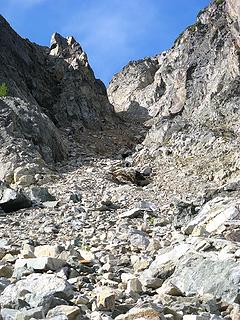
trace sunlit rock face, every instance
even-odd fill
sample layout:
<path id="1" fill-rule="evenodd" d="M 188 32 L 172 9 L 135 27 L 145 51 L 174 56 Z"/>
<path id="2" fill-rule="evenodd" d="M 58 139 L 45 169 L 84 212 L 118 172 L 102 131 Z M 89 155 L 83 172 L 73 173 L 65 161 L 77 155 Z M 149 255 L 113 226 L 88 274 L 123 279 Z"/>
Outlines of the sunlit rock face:
<path id="1" fill-rule="evenodd" d="M 158 168 L 159 180 L 166 181 L 166 188 L 172 186 L 179 192 L 188 190 L 193 193 L 194 189 L 201 190 L 208 186 L 213 186 L 238 177 L 240 167 L 238 147 L 239 142 L 240 88 L 240 36 L 239 21 L 240 17 L 239 0 L 218 0 L 200 12 L 194 25 L 187 28 L 178 38 L 171 49 L 154 57 L 132 62 L 113 78 L 108 89 L 109 98 L 117 111 L 138 119 L 148 120 L 147 124 L 151 126 L 144 143 L 144 148 L 136 157 L 136 163 L 147 161 L 156 161 Z"/>
<path id="2" fill-rule="evenodd" d="M 148 58 L 138 61 L 131 62 L 119 73 L 115 75 L 110 83 L 108 90 L 109 98 L 114 105 L 117 112 L 134 111 L 135 114 L 141 116 L 143 112 L 142 108 L 145 108 L 145 113 L 152 117 L 157 117 L 175 115 L 183 111 L 190 115 L 194 112 L 194 117 L 198 112 L 202 113 L 202 109 L 210 109 L 217 96 L 223 93 L 223 79 L 230 88 L 233 81 L 234 82 L 239 75 L 239 49 L 237 44 L 239 40 L 239 19 L 240 13 L 239 2 L 234 0 L 225 1 L 217 1 L 200 13 L 195 24 L 186 29 L 175 42 L 173 48 L 153 58 Z M 134 104 L 139 106 L 134 109 Z"/>

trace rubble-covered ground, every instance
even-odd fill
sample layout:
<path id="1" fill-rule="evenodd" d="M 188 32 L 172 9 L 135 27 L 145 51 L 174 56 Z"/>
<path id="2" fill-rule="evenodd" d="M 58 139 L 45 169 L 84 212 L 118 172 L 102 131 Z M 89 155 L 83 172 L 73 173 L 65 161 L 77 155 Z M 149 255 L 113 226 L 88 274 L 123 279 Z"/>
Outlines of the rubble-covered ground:
<path id="1" fill-rule="evenodd" d="M 159 189 L 156 173 L 157 167 L 146 164 L 140 168 L 133 165 L 135 154 L 131 155 L 131 150 L 122 148 L 116 157 L 97 156 L 85 146 L 74 143 L 71 159 L 59 165 L 55 175 L 46 175 L 44 182 L 24 189 L 25 195 L 33 200 L 33 207 L 9 213 L 1 212 L 0 271 L 0 295 L 1 314 L 3 319 L 118 319 L 171 319 L 176 320 L 207 319 L 239 319 L 240 251 L 240 231 L 236 223 L 240 216 L 238 195 L 239 187 L 237 183 L 216 188 L 212 195 L 203 195 L 191 202 L 184 201 L 163 189 Z M 138 176 L 146 183 L 139 184 Z"/>

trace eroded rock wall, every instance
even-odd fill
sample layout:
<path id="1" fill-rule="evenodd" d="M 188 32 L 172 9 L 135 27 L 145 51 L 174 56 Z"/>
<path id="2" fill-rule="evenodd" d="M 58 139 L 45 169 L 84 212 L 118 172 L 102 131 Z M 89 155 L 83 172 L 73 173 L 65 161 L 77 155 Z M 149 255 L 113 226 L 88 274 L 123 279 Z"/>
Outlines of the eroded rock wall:
<path id="1" fill-rule="evenodd" d="M 199 13 L 196 23 L 185 30 L 175 42 L 171 49 L 153 58 L 149 58 L 138 62 L 131 63 L 113 78 L 108 89 L 110 101 L 114 104 L 117 111 L 126 111 L 131 118 L 131 100 L 137 101 L 146 114 L 145 120 L 151 127 L 144 142 L 144 149 L 139 153 L 135 155 L 136 163 L 155 161 L 158 168 L 157 173 L 165 188 L 187 191 L 191 193 L 196 189 L 202 190 L 238 177 L 239 173 L 239 156 L 238 147 L 239 143 L 240 83 L 240 46 L 239 19 L 240 13 L 238 1 L 227 0 L 225 1 L 214 1 L 210 6 Z M 151 72 L 152 68 L 148 61 L 156 61 L 156 67 L 149 81 L 145 81 L 144 88 L 139 87 L 143 78 L 148 79 L 147 75 Z M 127 85 L 125 100 L 121 102 L 122 92 Z M 143 110 L 135 113 L 134 117 L 141 119 Z M 125 71 L 129 69 L 130 77 Z M 145 65 L 144 71 L 140 66 Z"/>

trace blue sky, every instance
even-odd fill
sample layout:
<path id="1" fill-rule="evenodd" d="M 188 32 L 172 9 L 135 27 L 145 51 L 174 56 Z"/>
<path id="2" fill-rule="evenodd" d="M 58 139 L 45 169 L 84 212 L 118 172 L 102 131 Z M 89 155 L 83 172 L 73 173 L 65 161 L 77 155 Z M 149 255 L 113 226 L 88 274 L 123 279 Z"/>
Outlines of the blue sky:
<path id="1" fill-rule="evenodd" d="M 201 9 L 209 4 L 210 0 L 0 0 L 0 12 L 10 23 L 15 30 L 23 37 L 42 45 L 49 45 L 51 34 L 56 31 L 65 36 L 72 35 L 78 40 L 88 55 L 92 67 L 97 77 L 101 79 L 107 84 L 114 74 L 130 61 L 157 54 L 171 47 L 172 43 L 183 30 L 194 22 L 197 14 Z"/>

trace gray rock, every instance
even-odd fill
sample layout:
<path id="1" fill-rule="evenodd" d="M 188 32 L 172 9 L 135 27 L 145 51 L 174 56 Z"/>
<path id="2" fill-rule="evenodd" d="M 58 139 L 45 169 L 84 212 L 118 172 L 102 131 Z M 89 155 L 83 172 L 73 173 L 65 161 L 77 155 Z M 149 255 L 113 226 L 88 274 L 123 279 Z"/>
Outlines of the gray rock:
<path id="1" fill-rule="evenodd" d="M 43 206 L 47 208 L 56 208 L 58 206 L 59 202 L 58 200 L 54 201 L 49 201 L 43 202 Z"/>
<path id="2" fill-rule="evenodd" d="M 154 77 L 157 71 L 159 66 L 157 58 L 148 58 L 145 59 L 129 63 L 121 72 L 114 76 L 109 85 L 108 89 L 108 93 L 110 101 L 114 106 L 115 110 L 123 116 L 128 115 L 132 117 L 145 120 L 149 118 L 150 109 L 153 103 L 153 93 L 155 88 Z"/>
<path id="3" fill-rule="evenodd" d="M 62 298 L 67 300 L 72 298 L 73 294 L 72 288 L 67 281 L 52 274 L 40 274 L 36 273 L 28 276 L 24 279 L 18 281 L 14 284 L 8 285 L 2 293 L 0 297 L 0 306 L 3 308 L 10 308 L 14 307 L 17 303 L 19 299 L 24 300 L 28 300 L 29 305 L 33 308 L 43 306 L 46 304 L 46 299 L 48 300 L 52 298 L 56 295 L 59 297 L 61 296 Z"/>
<path id="4" fill-rule="evenodd" d="M 240 284 L 240 263 L 232 259 L 218 260 L 198 254 L 192 254 L 182 258 L 178 264 L 176 269 L 171 277 L 167 280 L 166 285 L 169 281 L 173 285 L 180 289 L 181 292 L 188 296 L 196 294 L 202 295 L 207 294 L 212 294 L 213 296 L 221 298 L 229 303 L 235 302 L 239 304 L 240 300 L 239 290 Z"/>
<path id="5" fill-rule="evenodd" d="M 21 315 L 21 312 L 17 310 L 5 308 L 4 307 L 1 311 L 1 315 L 3 320 L 16 320 L 17 318 L 17 316 Z"/>
<path id="6" fill-rule="evenodd" d="M 44 314 L 42 310 L 42 307 L 37 307 L 39 308 L 35 308 L 28 310 L 20 310 L 22 311 L 11 309 L 3 308 L 1 311 L 1 313 L 3 320 L 29 320 L 34 318 L 35 319 L 44 319 Z"/>
<path id="7" fill-rule="evenodd" d="M 129 279 L 127 283 L 127 292 L 130 293 L 141 293 L 142 291 L 142 285 L 140 281 L 136 278 L 131 278 L 133 279 Z"/>
<path id="8" fill-rule="evenodd" d="M 8 187 L 0 181 L 0 208 L 1 208 L 7 213 L 19 210 L 24 208 L 28 208 L 31 207 L 32 203 L 30 199 L 29 199 L 23 194 L 12 189 Z"/>
<path id="9" fill-rule="evenodd" d="M 144 270 L 140 277 L 140 281 L 144 286 L 152 288 L 157 288 L 161 286 L 164 280 L 165 280 L 173 273 L 175 268 L 178 263 L 179 259 L 182 257 L 190 250 L 191 246 L 187 244 L 181 244 L 174 247 L 168 247 L 170 248 L 160 250 L 160 251 L 155 260 L 153 261 L 148 269 Z"/>
<path id="10" fill-rule="evenodd" d="M 113 290 L 109 289 L 111 288 L 103 287 L 105 288 L 99 288 L 99 291 L 97 295 L 97 308 L 100 310 L 104 310 L 113 311 L 115 307 L 115 302 L 116 296 Z"/>
<path id="11" fill-rule="evenodd" d="M 160 309 L 155 307 L 137 307 L 130 309 L 131 310 L 124 315 L 120 315 L 115 318 L 117 320 L 133 320 L 142 319 L 157 320 L 161 319 L 162 314 Z"/>
<path id="12" fill-rule="evenodd" d="M 56 200 L 55 196 L 51 195 L 46 187 L 32 187 L 30 191 L 30 198 L 32 201 L 41 202 L 54 201 Z"/>
<path id="13" fill-rule="evenodd" d="M 100 80 L 96 79 L 88 61 L 87 55 L 73 37 L 65 38 L 58 34 L 53 34 L 50 48 L 37 45 L 18 36 L 4 18 L 0 15 L 0 37 L 1 41 L 0 56 L 1 60 L 0 73 L 0 83 L 7 83 L 9 97 L 0 98 L 0 152 L 0 179 L 12 182 L 14 171 L 19 164 L 37 164 L 44 167 L 67 158 L 67 150 L 63 135 L 58 128 L 66 129 L 74 137 L 81 135 L 84 128 L 96 130 L 102 130 L 108 125 L 113 125 L 115 119 L 113 109 L 108 100 L 105 86 Z M 34 183 L 33 175 L 22 178 L 22 183 L 28 185 Z"/>
<path id="14" fill-rule="evenodd" d="M 51 120 L 47 117 L 36 103 L 28 103 L 15 97 L 6 97 L 0 99 L 0 108 L 1 112 L 0 123 L 0 130 L 1 136 L 8 135 L 1 143 L 0 164 L 1 162 L 0 178 L 10 183 L 14 182 L 20 185 L 27 186 L 35 182 L 34 175 L 41 173 L 46 165 L 66 158 L 66 148 L 60 134 L 60 133 Z M 20 163 L 22 169 L 23 167 L 25 172 L 18 173 L 14 176 L 15 172 L 19 167 Z M 6 128 L 6 119 L 15 119 L 11 121 L 11 125 Z M 27 169 L 31 164 L 35 165 L 31 169 Z"/>
<path id="15" fill-rule="evenodd" d="M 73 201 L 75 203 L 81 202 L 82 198 L 82 196 L 80 192 L 74 192 L 76 193 L 71 193 L 69 197 L 69 201 Z"/>
<path id="16" fill-rule="evenodd" d="M 134 250 L 138 251 L 142 250 L 146 250 L 150 242 L 149 239 L 145 233 L 141 231 L 136 230 L 132 230 L 134 231 L 130 232 L 130 236 L 129 238 L 131 245 L 132 246 Z"/>
<path id="17" fill-rule="evenodd" d="M 142 167 L 149 163 L 155 168 L 156 178 L 161 189 L 170 191 L 168 200 L 172 200 L 171 194 L 184 195 L 202 193 L 206 188 L 225 183 L 231 176 L 237 176 L 239 168 L 239 154 L 237 146 L 239 142 L 239 105 L 240 101 L 239 86 L 239 77 L 240 73 L 238 51 L 240 41 L 239 32 L 239 0 L 216 0 L 198 14 L 196 23 L 186 29 L 178 38 L 171 49 L 153 57 L 131 62 L 112 78 L 108 90 L 109 98 L 117 112 L 124 114 L 131 122 L 134 114 L 134 119 L 147 120 L 147 125 L 151 127 L 143 143 L 144 148 L 133 156 L 134 164 Z M 177 225 L 185 225 L 185 220 L 177 221 Z"/>
<path id="18" fill-rule="evenodd" d="M 188 224 L 185 228 L 185 233 L 188 234 L 198 235 L 207 234 L 222 233 L 225 228 L 225 224 L 230 223 L 235 220 L 240 220 L 239 201 L 233 198 L 229 198 L 227 197 L 223 198 L 217 197 L 205 204 L 202 209 L 196 217 L 191 221 Z"/>
<path id="19" fill-rule="evenodd" d="M 51 257 L 36 257 L 38 258 L 19 259 L 16 261 L 15 265 L 15 269 L 26 267 L 29 269 L 46 271 L 49 270 L 55 271 L 66 265 L 66 262 L 60 259 L 55 258 Z"/>
<path id="20" fill-rule="evenodd" d="M 144 209 L 140 208 L 134 208 L 132 209 L 122 213 L 121 215 L 120 213 L 120 218 L 136 218 L 143 215 L 144 211 Z"/>
<path id="21" fill-rule="evenodd" d="M 3 292 L 6 287 L 11 283 L 8 279 L 1 277 L 0 280 L 0 292 Z"/>
<path id="22" fill-rule="evenodd" d="M 65 317 L 69 320 L 76 320 L 80 314 L 81 313 L 81 309 L 76 306 L 72 306 L 60 305 L 50 310 L 47 315 L 47 319 L 59 316 L 67 316 Z M 80 320 L 80 318 L 78 319 Z"/>

